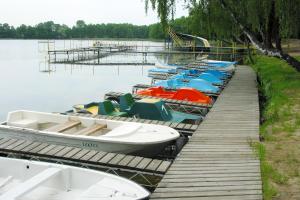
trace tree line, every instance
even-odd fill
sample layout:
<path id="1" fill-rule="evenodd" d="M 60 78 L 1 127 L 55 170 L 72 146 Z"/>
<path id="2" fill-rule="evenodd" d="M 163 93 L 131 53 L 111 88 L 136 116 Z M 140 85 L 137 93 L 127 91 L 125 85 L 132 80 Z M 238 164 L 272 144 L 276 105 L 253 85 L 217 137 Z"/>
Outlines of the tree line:
<path id="1" fill-rule="evenodd" d="M 159 23 L 148 25 L 142 25 L 140 26 L 126 23 L 120 24 L 109 23 L 107 24 L 87 24 L 82 20 L 78 20 L 74 26 L 70 27 L 66 25 L 57 24 L 51 21 L 40 23 L 34 26 L 25 25 L 21 25 L 17 27 L 11 26 L 6 23 L 0 24 L 0 38 L 19 39 L 60 39 L 83 38 L 127 38 L 150 39 L 164 39 L 166 36 L 161 24 Z M 176 29 L 185 32 L 185 26 L 186 17 L 181 18 L 177 19 L 173 22 L 176 27 Z"/>

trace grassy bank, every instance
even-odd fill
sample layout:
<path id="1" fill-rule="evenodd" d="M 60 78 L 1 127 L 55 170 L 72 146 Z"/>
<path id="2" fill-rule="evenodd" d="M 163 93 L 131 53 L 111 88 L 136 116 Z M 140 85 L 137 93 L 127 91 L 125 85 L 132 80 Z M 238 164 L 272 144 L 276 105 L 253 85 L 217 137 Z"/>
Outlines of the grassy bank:
<path id="1" fill-rule="evenodd" d="M 259 90 L 262 95 L 260 99 L 261 109 L 261 123 L 260 132 L 262 139 L 262 143 L 254 144 L 261 159 L 261 167 L 263 182 L 264 199 L 268 200 L 271 199 L 300 199 L 300 74 L 287 64 L 279 59 L 262 56 L 257 56 L 253 67 L 257 72 L 260 83 Z"/>

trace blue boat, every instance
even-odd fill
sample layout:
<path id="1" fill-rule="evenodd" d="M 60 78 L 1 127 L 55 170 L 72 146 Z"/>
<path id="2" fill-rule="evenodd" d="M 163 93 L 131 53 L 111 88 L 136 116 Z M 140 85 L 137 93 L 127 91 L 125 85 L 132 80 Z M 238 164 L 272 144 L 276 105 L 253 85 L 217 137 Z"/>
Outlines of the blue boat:
<path id="1" fill-rule="evenodd" d="M 212 60 L 208 60 L 204 62 L 206 63 L 210 66 L 219 67 L 228 67 L 228 66 L 237 64 L 237 62 L 223 61 Z"/>
<path id="2" fill-rule="evenodd" d="M 152 74 L 157 73 L 161 73 L 176 74 L 177 73 L 177 69 L 173 68 L 175 69 L 165 69 L 160 68 L 156 68 L 148 70 L 149 75 L 151 72 Z"/>
<path id="3" fill-rule="evenodd" d="M 195 79 L 202 79 L 214 85 L 216 85 L 220 86 L 224 85 L 224 82 L 220 79 L 209 73 L 202 73 L 197 76 L 189 76 L 185 74 L 179 74 L 171 77 L 171 79 L 179 79 L 185 81 L 189 81 Z"/>
<path id="4" fill-rule="evenodd" d="M 217 87 L 212 85 L 211 83 L 206 81 L 202 79 L 191 79 L 190 81 L 186 82 L 182 81 L 184 80 L 176 79 L 171 79 L 169 80 L 165 80 L 159 81 L 154 84 L 156 86 L 160 86 L 166 88 L 174 89 L 187 88 L 193 88 L 205 93 L 218 93 L 220 92 L 220 88 Z"/>
<path id="5" fill-rule="evenodd" d="M 221 86 L 224 85 L 224 81 L 223 81 L 215 76 L 213 74 L 204 72 L 205 73 L 201 73 L 199 76 L 198 75 L 196 79 L 202 79 L 211 83 L 215 85 Z"/>
<path id="6" fill-rule="evenodd" d="M 230 75 L 226 72 L 224 72 L 217 70 L 209 69 L 203 72 L 208 73 L 209 73 L 220 79 L 227 79 L 229 76 Z"/>
<path id="7" fill-rule="evenodd" d="M 227 79 L 229 76 L 230 75 L 226 72 L 221 71 L 212 69 L 209 69 L 204 71 L 195 69 L 190 69 L 192 70 L 183 70 L 179 73 L 184 74 L 188 76 L 198 76 L 202 73 L 207 73 L 211 74 L 220 79 Z"/>

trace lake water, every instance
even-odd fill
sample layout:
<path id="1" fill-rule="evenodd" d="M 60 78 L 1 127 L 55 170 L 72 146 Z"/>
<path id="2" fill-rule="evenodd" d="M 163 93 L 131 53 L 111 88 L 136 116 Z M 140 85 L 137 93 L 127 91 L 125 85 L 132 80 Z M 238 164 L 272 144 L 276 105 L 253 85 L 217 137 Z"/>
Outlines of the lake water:
<path id="1" fill-rule="evenodd" d="M 60 65 L 50 66 L 51 69 L 55 69 L 55 71 L 50 73 L 40 72 L 49 67 L 44 61 L 45 54 L 42 53 L 45 47 L 36 40 L 0 40 L 0 89 L 1 93 L 0 97 L 0 121 L 5 120 L 8 111 L 23 109 L 50 112 L 61 112 L 71 109 L 74 104 L 103 100 L 104 94 L 111 91 L 131 92 L 132 86 L 138 83 L 142 83 L 149 84 L 151 80 L 147 76 L 147 70 L 154 66 L 96 66 Z M 65 41 L 55 41 L 55 48 L 61 48 L 69 46 L 74 47 L 82 46 L 90 44 L 90 41 L 79 41 L 75 42 Z M 162 43 L 154 42 L 141 42 L 134 41 L 138 45 L 163 45 Z M 152 61 L 157 59 L 153 56 Z M 115 59 L 119 59 L 115 55 Z"/>

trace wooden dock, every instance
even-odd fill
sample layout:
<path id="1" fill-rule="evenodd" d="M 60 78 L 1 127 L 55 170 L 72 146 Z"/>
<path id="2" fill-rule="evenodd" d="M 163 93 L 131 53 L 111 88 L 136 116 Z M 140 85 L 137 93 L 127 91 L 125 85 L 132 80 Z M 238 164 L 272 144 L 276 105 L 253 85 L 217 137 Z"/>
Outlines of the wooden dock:
<path id="1" fill-rule="evenodd" d="M 198 200 L 262 200 L 262 185 L 260 171 L 260 163 L 258 159 L 250 146 L 250 141 L 259 141 L 259 113 L 258 94 L 256 84 L 256 76 L 254 72 L 250 67 L 244 66 L 238 66 L 235 75 L 221 94 L 208 114 L 174 162 L 152 195 L 150 199 L 164 199 L 175 200 L 179 199 Z"/>

